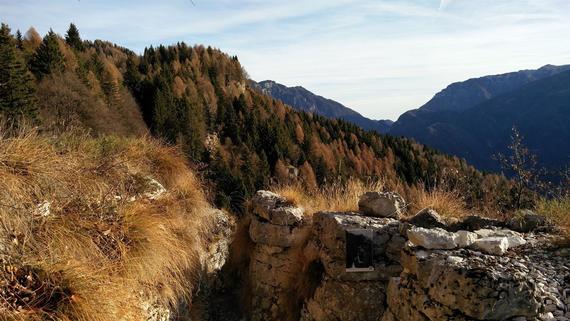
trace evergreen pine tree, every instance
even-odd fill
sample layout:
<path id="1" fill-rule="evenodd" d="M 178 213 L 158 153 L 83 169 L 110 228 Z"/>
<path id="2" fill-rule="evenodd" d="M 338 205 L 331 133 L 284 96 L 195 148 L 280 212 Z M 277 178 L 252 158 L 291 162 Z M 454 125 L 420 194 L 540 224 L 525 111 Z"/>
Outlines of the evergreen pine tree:
<path id="1" fill-rule="evenodd" d="M 0 28 L 0 113 L 11 121 L 17 121 L 20 117 L 25 116 L 34 119 L 36 118 L 36 103 L 32 80 L 21 58 L 18 54 L 15 48 L 13 39 L 10 33 L 8 25 L 2 24 Z"/>
<path id="2" fill-rule="evenodd" d="M 21 50 L 23 49 L 23 38 L 21 33 L 20 30 L 17 30 L 16 35 L 16 47 Z"/>
<path id="3" fill-rule="evenodd" d="M 80 37 L 79 31 L 75 24 L 71 23 L 67 32 L 65 39 L 66 43 L 75 50 L 82 51 L 84 50 L 84 46 L 83 42 Z"/>
<path id="4" fill-rule="evenodd" d="M 50 29 L 49 33 L 44 38 L 41 44 L 36 51 L 30 62 L 30 69 L 39 78 L 49 74 L 63 71 L 65 67 L 64 57 L 59 48 L 57 35 Z"/>

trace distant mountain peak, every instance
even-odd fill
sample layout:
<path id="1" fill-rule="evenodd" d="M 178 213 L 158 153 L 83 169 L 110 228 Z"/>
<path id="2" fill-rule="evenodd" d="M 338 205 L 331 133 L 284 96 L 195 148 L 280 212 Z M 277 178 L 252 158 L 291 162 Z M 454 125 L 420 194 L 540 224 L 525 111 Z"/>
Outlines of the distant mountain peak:
<path id="1" fill-rule="evenodd" d="M 271 80 L 265 80 L 260 82 L 252 82 L 252 87 L 256 88 L 266 94 L 298 110 L 318 114 L 329 118 L 342 119 L 353 123 L 366 130 L 372 130 L 381 133 L 386 133 L 394 121 L 388 120 L 374 120 L 364 117 L 359 113 L 333 100 L 315 94 L 301 86 L 288 87 Z"/>

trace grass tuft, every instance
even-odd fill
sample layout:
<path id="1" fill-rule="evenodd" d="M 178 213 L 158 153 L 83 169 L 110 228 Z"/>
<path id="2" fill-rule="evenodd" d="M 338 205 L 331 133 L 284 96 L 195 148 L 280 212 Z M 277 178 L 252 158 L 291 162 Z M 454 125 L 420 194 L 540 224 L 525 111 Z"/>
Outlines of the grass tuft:
<path id="1" fill-rule="evenodd" d="M 558 226 L 562 228 L 562 231 L 567 241 L 568 245 L 570 245 L 570 195 L 565 197 L 558 198 L 552 199 L 541 199 L 537 202 L 536 209 L 537 213 L 545 216 L 550 219 Z"/>
<path id="2" fill-rule="evenodd" d="M 408 212 L 409 215 L 413 215 L 425 208 L 430 208 L 434 210 L 443 217 L 450 218 L 460 218 L 468 214 L 467 208 L 460 195 L 456 193 L 435 188 L 430 191 L 426 191 L 425 189 L 417 189 L 412 195 Z"/>

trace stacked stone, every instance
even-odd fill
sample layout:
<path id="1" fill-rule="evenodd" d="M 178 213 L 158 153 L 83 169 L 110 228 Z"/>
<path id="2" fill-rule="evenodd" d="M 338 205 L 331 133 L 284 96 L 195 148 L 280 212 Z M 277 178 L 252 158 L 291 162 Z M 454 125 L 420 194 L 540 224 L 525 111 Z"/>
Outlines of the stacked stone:
<path id="1" fill-rule="evenodd" d="M 252 321 L 271 320 L 282 320 L 284 316 L 289 315 L 290 311 L 283 310 L 288 306 L 287 295 L 290 290 L 292 282 L 298 275 L 298 256 L 295 251 L 301 246 L 307 235 L 308 225 L 304 217 L 304 210 L 287 202 L 284 198 L 274 193 L 266 191 L 260 191 L 252 198 L 252 216 L 249 231 L 250 238 L 255 244 L 251 257 L 249 269 L 252 301 L 251 309 Z"/>
<path id="2" fill-rule="evenodd" d="M 386 288 L 389 280 L 402 272 L 402 267 L 400 263 L 400 254 L 407 239 L 401 233 L 401 223 L 397 219 L 402 212 L 403 200 L 395 193 L 367 193 L 359 205 L 361 213 L 345 213 L 325 212 L 315 214 L 311 239 L 306 248 L 306 252 L 312 252 L 316 255 L 307 255 L 322 263 L 324 270 L 322 282 L 315 292 L 314 296 L 306 302 L 300 320 L 307 321 L 341 320 L 352 321 L 376 321 L 385 311 Z M 355 229 L 363 229 L 372 230 L 373 254 L 373 271 L 356 273 L 347 271 L 346 262 L 346 232 Z"/>

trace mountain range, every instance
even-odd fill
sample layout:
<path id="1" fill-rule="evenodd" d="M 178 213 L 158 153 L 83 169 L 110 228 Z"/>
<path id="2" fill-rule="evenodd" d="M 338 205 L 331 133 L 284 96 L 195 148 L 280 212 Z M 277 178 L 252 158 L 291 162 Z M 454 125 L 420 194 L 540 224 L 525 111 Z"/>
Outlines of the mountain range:
<path id="1" fill-rule="evenodd" d="M 272 97 L 281 101 L 286 104 L 291 106 L 298 110 L 316 114 L 330 118 L 342 119 L 353 123 L 366 130 L 372 130 L 380 133 L 384 133 L 388 132 L 393 121 L 389 120 L 373 120 L 368 118 L 336 101 L 317 95 L 300 86 L 288 87 L 271 80 L 267 80 L 259 82 L 252 81 L 251 86 Z"/>
<path id="2" fill-rule="evenodd" d="M 446 153 L 464 158 L 471 164 L 482 170 L 495 171 L 499 170 L 499 164 L 492 157 L 499 153 L 507 153 L 513 127 L 517 128 L 524 138 L 524 142 L 538 158 L 540 165 L 552 169 L 557 169 L 567 165 L 570 161 L 570 65 L 558 66 L 546 65 L 536 70 L 524 70 L 502 74 L 469 79 L 465 81 L 453 83 L 438 93 L 424 105 L 401 115 L 396 122 L 383 120 L 377 121 L 366 118 L 355 111 L 337 102 L 314 94 L 302 87 L 288 87 L 272 81 L 265 81 L 253 84 L 257 89 L 297 109 L 322 115 L 331 118 L 340 118 L 351 122 L 367 130 L 373 130 L 395 136 L 404 136 Z"/>
<path id="3" fill-rule="evenodd" d="M 570 66 L 557 66 L 547 65 L 539 69 L 482 77 L 452 84 L 434 96 L 435 97 L 418 109 L 409 111 L 400 116 L 388 133 L 395 136 L 405 136 L 444 152 L 464 158 L 480 169 L 493 171 L 498 170 L 499 165 L 492 156 L 499 153 L 508 153 L 512 128 L 516 127 L 523 136 L 524 142 L 531 152 L 537 155 L 540 165 L 552 169 L 563 167 L 570 162 Z"/>

